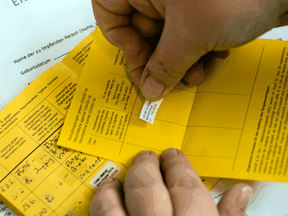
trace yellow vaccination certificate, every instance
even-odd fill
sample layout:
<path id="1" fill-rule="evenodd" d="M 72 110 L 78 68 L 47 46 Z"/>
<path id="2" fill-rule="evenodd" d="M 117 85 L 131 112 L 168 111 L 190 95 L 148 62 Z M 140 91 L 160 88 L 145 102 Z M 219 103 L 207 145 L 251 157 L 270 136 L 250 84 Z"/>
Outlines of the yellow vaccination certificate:
<path id="1" fill-rule="evenodd" d="M 120 163 L 89 155 L 56 145 L 61 130 L 80 75 L 87 57 L 93 38 L 93 33 L 91 33 L 59 63 L 53 66 L 32 83 L 18 96 L 0 112 L 0 199 L 6 203 L 13 211 L 19 215 L 89 215 L 90 204 L 97 188 L 103 179 L 110 176 L 116 176 L 123 182 L 127 168 Z"/>
<path id="2" fill-rule="evenodd" d="M 240 48 L 232 49 L 231 54 L 226 60 L 218 60 L 207 67 L 209 75 L 206 81 L 199 86 L 189 87 L 179 86 L 170 94 L 165 97 L 159 109 L 153 124 L 147 123 L 139 118 L 144 99 L 141 94 L 127 78 L 125 68 L 125 61 L 123 52 L 106 41 L 99 30 L 95 35 L 90 54 L 80 79 L 59 140 L 59 145 L 119 162 L 129 167 L 133 158 L 141 150 L 153 150 L 158 154 L 170 147 L 180 149 L 185 153 L 200 176 L 246 179 L 284 182 L 288 182 L 288 133 L 287 129 L 288 117 L 287 103 L 288 99 L 287 83 L 288 79 L 287 64 L 288 57 L 287 52 L 288 42 L 258 39 Z"/>

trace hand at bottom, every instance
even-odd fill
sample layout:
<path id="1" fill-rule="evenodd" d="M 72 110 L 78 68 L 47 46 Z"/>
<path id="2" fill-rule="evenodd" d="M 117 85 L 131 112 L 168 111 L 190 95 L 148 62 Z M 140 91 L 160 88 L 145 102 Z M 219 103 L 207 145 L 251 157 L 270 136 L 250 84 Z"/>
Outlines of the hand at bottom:
<path id="1" fill-rule="evenodd" d="M 204 216 L 244 216 L 248 204 L 250 191 L 251 187 L 245 184 L 239 184 L 228 190 L 221 200 L 217 207 L 215 204 L 210 193 L 192 167 L 184 153 L 179 150 L 173 149 L 169 149 L 164 151 L 159 160 L 157 154 L 151 151 L 143 151 L 138 154 L 128 172 L 123 187 L 119 180 L 115 178 L 108 178 L 103 181 L 92 202 L 91 207 L 91 216 L 122 216 L 131 215 L 168 216 L 172 215 L 183 216 L 191 215 Z"/>

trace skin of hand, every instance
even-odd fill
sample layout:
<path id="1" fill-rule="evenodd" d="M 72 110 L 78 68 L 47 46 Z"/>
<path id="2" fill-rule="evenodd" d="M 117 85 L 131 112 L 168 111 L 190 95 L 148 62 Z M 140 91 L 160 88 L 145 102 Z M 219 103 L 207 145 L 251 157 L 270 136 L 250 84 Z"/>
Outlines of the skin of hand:
<path id="1" fill-rule="evenodd" d="M 96 20 L 103 34 L 110 42 L 124 51 L 126 55 L 126 61 L 131 78 L 140 88 L 144 96 L 150 100 L 158 100 L 171 91 L 181 80 L 191 84 L 200 84 L 205 78 L 204 65 L 212 58 L 226 58 L 231 48 L 240 46 L 249 42 L 275 27 L 288 21 L 288 5 L 287 0 L 198 0 L 91 0 Z"/>
<path id="2" fill-rule="evenodd" d="M 145 215 L 154 216 L 191 216 L 245 216 L 245 211 L 248 204 L 251 187 L 245 184 L 239 184 L 228 190 L 216 207 L 211 195 L 194 170 L 184 153 L 178 150 L 172 148 L 163 152 L 159 159 L 156 153 L 152 151 L 142 151 L 135 157 L 132 167 L 128 170 L 123 187 L 119 180 L 115 178 L 107 178 L 101 184 L 91 204 L 90 212 L 91 216 L 141 216 Z"/>

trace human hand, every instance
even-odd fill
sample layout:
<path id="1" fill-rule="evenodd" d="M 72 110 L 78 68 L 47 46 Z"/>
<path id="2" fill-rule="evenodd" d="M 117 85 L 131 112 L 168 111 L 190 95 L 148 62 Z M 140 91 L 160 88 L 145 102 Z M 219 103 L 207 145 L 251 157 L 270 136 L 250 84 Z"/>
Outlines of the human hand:
<path id="1" fill-rule="evenodd" d="M 190 215 L 213 216 L 244 216 L 249 199 L 249 195 L 251 187 L 245 184 L 239 184 L 228 190 L 216 208 L 215 204 L 210 193 L 204 185 L 201 180 L 193 169 L 184 153 L 175 149 L 169 149 L 164 151 L 159 160 L 157 154 L 151 151 L 144 151 L 139 153 L 136 157 L 133 164 L 127 173 L 123 188 L 125 189 L 123 193 L 121 182 L 115 178 L 107 178 L 101 184 L 91 204 L 91 216 L 121 216 L 132 215 L 167 216 L 171 215 L 186 216 Z"/>
<path id="2" fill-rule="evenodd" d="M 105 37 L 113 44 L 123 50 L 126 54 L 126 61 L 131 77 L 140 88 L 145 97 L 150 100 L 158 100 L 173 89 L 182 79 L 191 84 L 199 84 L 205 79 L 204 65 L 209 59 L 214 57 L 225 58 L 229 55 L 229 49 L 242 45 L 254 39 L 273 28 L 288 20 L 287 15 L 287 1 L 269 0 L 260 1 L 256 0 L 230 1 L 218 0 L 107 0 L 92 0 L 95 18 Z"/>

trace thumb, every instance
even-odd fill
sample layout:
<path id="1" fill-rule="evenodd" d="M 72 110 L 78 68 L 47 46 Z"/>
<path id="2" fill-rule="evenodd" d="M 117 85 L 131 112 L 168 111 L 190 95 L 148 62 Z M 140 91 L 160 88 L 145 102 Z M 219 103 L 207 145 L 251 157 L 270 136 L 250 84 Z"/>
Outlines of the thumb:
<path id="1" fill-rule="evenodd" d="M 148 61 L 140 79 L 140 89 L 145 97 L 150 100 L 158 100 L 171 91 L 181 80 L 184 76 L 187 70 L 198 61 L 198 60 L 204 53 L 198 51 L 206 49 L 199 49 L 200 46 L 194 46 L 197 44 L 193 42 L 193 35 L 189 34 L 189 32 L 193 31 L 193 27 L 179 31 L 183 27 L 178 24 L 182 22 L 180 16 L 168 16 L 165 19 L 165 25 L 160 39 L 155 50 Z"/>
<path id="2" fill-rule="evenodd" d="M 228 190 L 222 198 L 218 205 L 218 209 L 221 216 L 245 216 L 245 212 L 247 208 L 249 200 L 249 196 L 252 189 L 251 187 L 245 184 L 241 183 L 236 185 L 232 188 Z"/>

